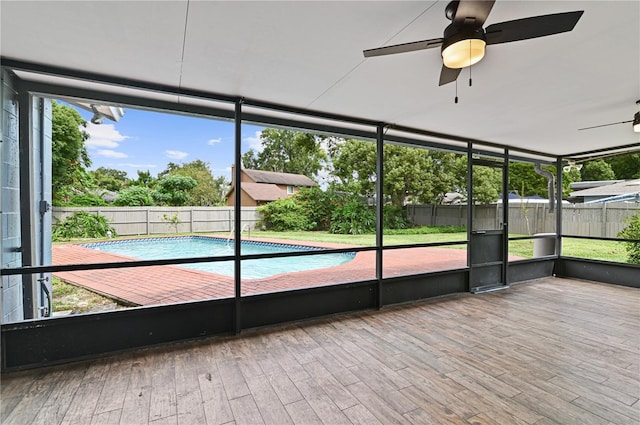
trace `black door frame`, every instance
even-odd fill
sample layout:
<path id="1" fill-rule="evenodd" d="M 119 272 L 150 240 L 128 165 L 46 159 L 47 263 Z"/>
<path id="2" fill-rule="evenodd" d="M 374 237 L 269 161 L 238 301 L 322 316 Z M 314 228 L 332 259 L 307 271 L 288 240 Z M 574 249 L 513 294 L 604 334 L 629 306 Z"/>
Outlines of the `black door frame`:
<path id="1" fill-rule="evenodd" d="M 501 156 L 501 161 L 489 159 L 473 158 L 473 148 L 468 150 L 468 187 L 469 191 L 468 212 L 468 241 L 469 292 L 476 293 L 508 288 L 508 177 L 509 153 L 506 148 Z M 502 214 L 499 229 L 484 230 L 480 229 L 474 230 L 474 212 L 475 204 L 473 200 L 473 166 L 482 166 L 498 168 L 502 171 L 501 193 L 502 203 Z M 484 251 L 488 247 L 490 251 Z"/>

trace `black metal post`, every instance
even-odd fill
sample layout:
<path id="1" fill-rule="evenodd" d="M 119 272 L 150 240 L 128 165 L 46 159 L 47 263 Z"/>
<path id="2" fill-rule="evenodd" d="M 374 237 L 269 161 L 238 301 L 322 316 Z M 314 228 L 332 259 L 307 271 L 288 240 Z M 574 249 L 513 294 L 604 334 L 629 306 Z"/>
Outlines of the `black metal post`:
<path id="1" fill-rule="evenodd" d="M 33 245 L 34 241 L 34 225 L 32 214 L 33 209 L 32 196 L 32 179 L 33 169 L 32 158 L 33 148 L 31 143 L 32 103 L 31 95 L 18 84 L 18 110 L 20 182 L 20 208 L 21 212 L 20 223 L 20 230 L 22 266 L 33 266 L 35 261 Z M 34 290 L 33 275 L 27 274 L 22 276 L 23 310 L 24 319 L 34 319 L 37 315 L 34 309 L 34 299 L 37 295 Z"/>
<path id="2" fill-rule="evenodd" d="M 241 160 L 242 150 L 241 146 L 242 114 L 242 107 L 243 99 L 238 99 L 235 104 L 235 150 L 234 161 L 235 165 L 234 170 L 234 252 L 234 257 L 235 306 L 234 329 L 236 334 L 240 333 L 241 329 L 242 318 L 241 311 L 241 234 L 242 228 L 241 217 Z"/>
<path id="3" fill-rule="evenodd" d="M 376 153 L 376 239 L 376 256 L 377 304 L 378 309 L 382 307 L 382 292 L 383 270 L 383 235 L 384 195 L 383 191 L 384 175 L 384 124 L 377 125 L 376 144 L 377 148 Z"/>
<path id="4" fill-rule="evenodd" d="M 468 275 L 468 291 L 471 291 L 472 273 L 471 239 L 473 222 L 472 218 L 473 210 L 473 157 L 472 148 L 473 150 L 473 144 L 468 141 L 467 148 L 467 265 L 469 270 Z"/>
<path id="5" fill-rule="evenodd" d="M 509 192 L 508 188 L 509 178 L 509 150 L 505 148 L 504 151 L 504 160 L 502 172 L 502 189 L 503 197 L 502 201 L 503 211 L 503 215 L 502 219 L 503 225 L 503 254 L 502 259 L 503 263 L 502 272 L 502 283 L 507 286 L 508 282 L 508 263 L 509 241 L 509 229 L 508 225 L 509 217 Z"/>
<path id="6" fill-rule="evenodd" d="M 556 210 L 556 244 L 555 251 L 557 256 L 560 257 L 562 254 L 562 221 L 563 199 L 563 175 L 562 177 L 563 170 L 562 161 L 562 157 L 557 157 L 556 160 L 556 203 L 557 201 Z"/>

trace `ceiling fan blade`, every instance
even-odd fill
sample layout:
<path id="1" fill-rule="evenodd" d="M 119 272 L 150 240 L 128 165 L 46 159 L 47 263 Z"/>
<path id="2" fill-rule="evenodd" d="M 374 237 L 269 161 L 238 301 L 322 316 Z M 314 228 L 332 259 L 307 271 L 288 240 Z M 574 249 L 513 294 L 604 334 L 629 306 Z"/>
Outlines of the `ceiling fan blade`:
<path id="1" fill-rule="evenodd" d="M 470 24 L 469 19 L 473 19 L 473 24 L 480 27 L 484 24 L 496 0 L 461 0 L 458 5 L 454 17 L 453 22 L 458 25 L 461 25 L 465 23 Z"/>
<path id="2" fill-rule="evenodd" d="M 624 124 L 628 123 L 633 122 L 633 120 L 630 120 L 626 121 L 618 122 L 606 124 L 594 126 L 583 128 L 578 129 L 578 131 L 593 129 L 598 128 L 615 125 Z"/>
<path id="3" fill-rule="evenodd" d="M 441 46 L 444 39 L 442 38 L 432 39 L 419 41 L 400 44 L 365 50 L 363 52 L 365 58 L 386 55 L 409 52 L 414 51 L 427 49 Z"/>
<path id="4" fill-rule="evenodd" d="M 570 31 L 574 28 L 584 11 L 575 11 L 562 13 L 537 16 L 515 20 L 502 22 L 488 26 L 485 30 L 487 44 L 498 44 L 541 37 Z"/>
<path id="5" fill-rule="evenodd" d="M 453 69 L 447 67 L 443 65 L 441 70 L 439 82 L 439 86 L 440 86 L 456 81 L 462 69 L 461 68 Z"/>

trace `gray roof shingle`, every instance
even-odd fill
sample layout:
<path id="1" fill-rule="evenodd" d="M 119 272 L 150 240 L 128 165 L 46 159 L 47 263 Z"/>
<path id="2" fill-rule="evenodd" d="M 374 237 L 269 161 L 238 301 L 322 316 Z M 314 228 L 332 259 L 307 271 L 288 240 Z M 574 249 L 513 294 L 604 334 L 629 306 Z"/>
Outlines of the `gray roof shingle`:
<path id="1" fill-rule="evenodd" d="M 609 196 L 620 195 L 629 193 L 640 192 L 640 179 L 633 180 L 628 180 L 603 186 L 594 187 L 587 189 L 571 192 L 571 197 L 600 196 L 606 197 Z"/>
<path id="2" fill-rule="evenodd" d="M 243 183 L 241 187 L 243 191 L 256 201 L 274 201 L 278 199 L 285 198 L 287 197 L 287 192 L 274 184 L 262 183 Z"/>
<path id="3" fill-rule="evenodd" d="M 298 174 L 282 173 L 259 170 L 243 169 L 243 172 L 257 183 L 266 183 L 293 186 L 313 187 L 318 185 L 313 180 L 306 176 Z"/>

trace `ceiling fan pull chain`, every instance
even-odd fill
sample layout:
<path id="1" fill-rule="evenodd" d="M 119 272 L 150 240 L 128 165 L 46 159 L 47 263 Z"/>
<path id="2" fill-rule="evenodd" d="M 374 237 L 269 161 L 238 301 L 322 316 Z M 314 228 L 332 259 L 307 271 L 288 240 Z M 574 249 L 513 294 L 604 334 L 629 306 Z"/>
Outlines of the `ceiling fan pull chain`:
<path id="1" fill-rule="evenodd" d="M 456 78 L 455 85 L 455 91 L 456 95 L 455 98 L 455 104 L 459 103 L 458 102 L 458 89 L 457 80 Z"/>
<path id="2" fill-rule="evenodd" d="M 469 75 L 469 87 L 473 86 L 472 85 L 472 75 L 471 70 L 472 66 L 471 63 L 472 51 L 471 46 L 472 48 L 471 41 L 470 39 L 469 41 L 469 50 L 470 56 Z"/>

